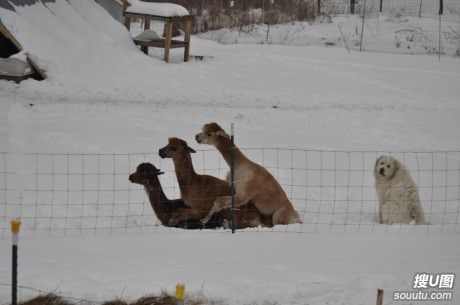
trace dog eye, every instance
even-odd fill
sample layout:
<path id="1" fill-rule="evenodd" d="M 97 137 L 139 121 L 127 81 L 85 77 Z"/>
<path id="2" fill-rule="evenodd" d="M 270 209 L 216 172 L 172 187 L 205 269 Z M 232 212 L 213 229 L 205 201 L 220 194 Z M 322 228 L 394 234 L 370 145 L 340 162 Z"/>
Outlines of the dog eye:
<path id="1" fill-rule="evenodd" d="M 387 168 L 390 168 L 392 166 L 388 165 L 387 164 Z"/>
<path id="2" fill-rule="evenodd" d="M 206 133 L 207 136 L 211 136 L 211 133 Z"/>

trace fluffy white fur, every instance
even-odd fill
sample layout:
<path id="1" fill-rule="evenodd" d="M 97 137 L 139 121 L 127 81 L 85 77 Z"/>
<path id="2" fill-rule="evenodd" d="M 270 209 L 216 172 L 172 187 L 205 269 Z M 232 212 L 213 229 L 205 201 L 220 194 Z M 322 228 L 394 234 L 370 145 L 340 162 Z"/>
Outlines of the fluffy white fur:
<path id="1" fill-rule="evenodd" d="M 388 156 L 381 156 L 376 161 L 374 168 L 375 185 L 379 202 L 379 223 L 388 224 L 392 224 L 396 223 L 407 224 L 414 220 L 416 224 L 425 224 L 424 212 L 419 199 L 419 195 L 417 186 L 413 181 L 407 169 L 395 158 Z"/>

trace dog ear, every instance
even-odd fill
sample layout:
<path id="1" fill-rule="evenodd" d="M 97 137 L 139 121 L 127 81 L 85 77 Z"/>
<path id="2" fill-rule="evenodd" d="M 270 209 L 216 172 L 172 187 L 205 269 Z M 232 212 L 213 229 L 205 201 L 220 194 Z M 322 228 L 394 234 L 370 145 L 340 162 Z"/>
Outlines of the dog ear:
<path id="1" fill-rule="evenodd" d="M 156 174 L 159 175 L 161 175 L 165 173 L 163 172 L 159 170 L 158 170 Z"/>
<path id="2" fill-rule="evenodd" d="M 393 157 L 394 162 L 393 171 L 391 176 L 389 177 L 390 179 L 394 177 L 399 173 L 402 168 L 403 167 L 399 160 L 398 160 L 394 158 Z"/>
<path id="3" fill-rule="evenodd" d="M 187 146 L 187 151 L 191 153 L 195 153 L 197 152 L 193 149 Z"/>
<path id="4" fill-rule="evenodd" d="M 230 138 L 230 137 L 225 131 L 221 130 L 220 130 L 216 132 L 216 135 L 221 136 L 226 138 Z"/>

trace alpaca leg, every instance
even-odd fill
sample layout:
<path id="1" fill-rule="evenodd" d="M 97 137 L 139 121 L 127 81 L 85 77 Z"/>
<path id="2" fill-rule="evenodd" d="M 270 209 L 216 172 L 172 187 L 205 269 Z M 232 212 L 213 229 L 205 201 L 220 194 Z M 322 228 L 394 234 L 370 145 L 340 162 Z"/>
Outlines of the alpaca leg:
<path id="1" fill-rule="evenodd" d="M 200 221 L 204 224 L 205 224 L 209 221 L 214 214 L 219 212 L 225 209 L 228 209 L 232 207 L 232 196 L 222 196 L 217 198 L 214 202 L 212 207 L 206 216 Z M 245 204 L 249 201 L 249 199 L 245 200 L 240 200 L 236 199 L 236 205 L 237 207 L 241 206 Z"/>
<path id="2" fill-rule="evenodd" d="M 300 223 L 302 222 L 299 215 L 298 215 L 297 211 L 296 211 L 289 207 L 284 206 L 276 211 L 273 215 L 272 219 L 273 221 L 273 225 L 281 224 L 282 225 L 292 224 L 296 223 Z"/>
<path id="3" fill-rule="evenodd" d="M 195 210 L 187 208 L 185 209 L 179 209 L 177 213 L 172 217 L 170 219 L 168 223 L 169 226 L 174 226 L 178 224 L 179 222 L 188 220 L 189 219 L 199 219 L 202 215 L 203 214 Z"/>

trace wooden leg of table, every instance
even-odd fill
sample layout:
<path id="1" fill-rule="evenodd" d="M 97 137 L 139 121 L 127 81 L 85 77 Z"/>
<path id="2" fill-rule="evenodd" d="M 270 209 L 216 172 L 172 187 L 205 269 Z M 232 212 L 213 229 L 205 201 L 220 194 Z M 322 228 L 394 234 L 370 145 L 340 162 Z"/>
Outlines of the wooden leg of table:
<path id="1" fill-rule="evenodd" d="M 167 63 L 169 60 L 169 53 L 171 44 L 172 34 L 173 25 L 172 21 L 168 21 L 165 26 L 166 28 L 166 33 L 164 51 L 164 59 Z"/>
<path id="2" fill-rule="evenodd" d="M 185 36 L 184 41 L 187 43 L 185 47 L 184 54 L 184 62 L 186 62 L 189 60 L 190 42 L 190 37 L 192 29 L 192 21 L 190 20 L 186 20 L 185 23 Z"/>
<path id="3" fill-rule="evenodd" d="M 150 18 L 146 17 L 145 19 L 144 17 L 144 31 L 149 30 L 150 28 Z M 148 54 L 148 46 L 142 46 L 141 49 L 147 56 Z"/>
<path id="4" fill-rule="evenodd" d="M 124 24 L 128 31 L 130 31 L 131 18 L 129 17 L 125 17 Z"/>

